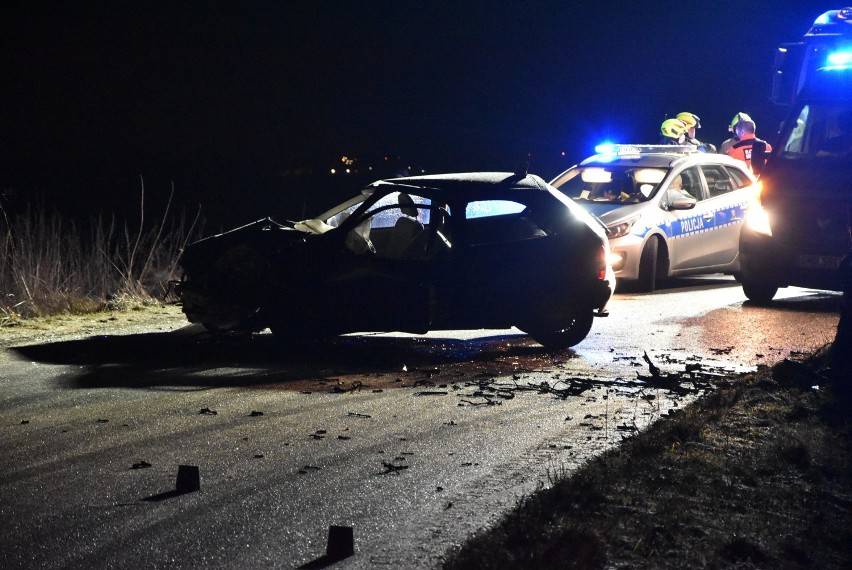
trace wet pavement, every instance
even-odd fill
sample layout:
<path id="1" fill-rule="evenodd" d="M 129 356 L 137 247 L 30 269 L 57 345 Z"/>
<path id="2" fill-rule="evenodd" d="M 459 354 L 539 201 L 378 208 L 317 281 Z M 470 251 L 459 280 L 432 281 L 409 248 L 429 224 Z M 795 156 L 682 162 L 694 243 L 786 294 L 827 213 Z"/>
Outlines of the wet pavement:
<path id="1" fill-rule="evenodd" d="M 736 285 L 724 280 L 697 280 L 691 285 L 647 295 L 617 295 L 609 318 L 597 320 L 589 338 L 574 349 L 551 355 L 518 331 L 458 331 L 425 335 L 352 335 L 315 347 L 282 346 L 269 335 L 214 341 L 196 326 L 163 332 L 95 336 L 30 344 L 0 351 L 4 375 L 0 382 L 0 450 L 6 460 L 0 483 L 0 513 L 6 522 L 0 547 L 3 567 L 98 567 L 107 566 L 270 567 L 323 566 L 329 526 L 352 527 L 355 553 L 334 567 L 437 567 L 446 550 L 495 520 L 518 499 L 685 404 L 719 382 L 831 340 L 837 320 L 836 295 L 793 290 L 772 309 L 749 306 Z M 183 487 L 176 478 L 181 464 L 198 468 L 200 490 Z"/>

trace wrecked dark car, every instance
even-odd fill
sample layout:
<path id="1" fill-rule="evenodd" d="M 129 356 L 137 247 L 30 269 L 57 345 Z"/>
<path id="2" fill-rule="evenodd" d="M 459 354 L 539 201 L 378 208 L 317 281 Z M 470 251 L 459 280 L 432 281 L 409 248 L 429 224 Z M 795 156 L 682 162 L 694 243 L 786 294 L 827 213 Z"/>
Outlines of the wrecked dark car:
<path id="1" fill-rule="evenodd" d="M 590 331 L 594 316 L 603 316 L 615 286 L 603 225 L 537 176 L 522 174 L 483 172 L 409 177 L 376 181 L 347 201 L 313 219 L 281 223 L 267 218 L 188 245 L 180 261 L 184 274 L 175 288 L 189 321 L 202 324 L 213 333 L 258 332 L 269 328 L 273 334 L 295 340 L 314 340 L 358 331 L 397 331 L 422 334 L 434 330 L 518 327 L 548 349 L 561 349 L 580 343 Z"/>

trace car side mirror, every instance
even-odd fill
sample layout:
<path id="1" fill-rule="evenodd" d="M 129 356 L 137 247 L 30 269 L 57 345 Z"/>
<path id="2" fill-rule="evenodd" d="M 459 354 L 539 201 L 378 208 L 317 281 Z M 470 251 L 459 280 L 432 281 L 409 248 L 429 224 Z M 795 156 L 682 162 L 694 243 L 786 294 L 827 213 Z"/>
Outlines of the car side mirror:
<path id="1" fill-rule="evenodd" d="M 689 210 L 694 208 L 697 202 L 694 198 L 682 197 L 678 197 L 666 203 L 665 209 L 670 211 L 673 210 Z"/>

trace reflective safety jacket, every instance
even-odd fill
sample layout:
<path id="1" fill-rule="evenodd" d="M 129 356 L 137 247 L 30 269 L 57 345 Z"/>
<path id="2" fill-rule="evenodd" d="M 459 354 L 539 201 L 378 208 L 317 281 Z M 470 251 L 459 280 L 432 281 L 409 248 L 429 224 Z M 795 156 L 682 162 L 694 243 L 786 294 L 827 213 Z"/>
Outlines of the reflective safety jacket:
<path id="1" fill-rule="evenodd" d="M 727 150 L 728 155 L 744 162 L 756 176 L 760 176 L 768 156 L 771 152 L 772 148 L 768 142 L 758 138 L 752 133 L 743 135 L 741 139 L 730 146 Z"/>
<path id="2" fill-rule="evenodd" d="M 740 140 L 736 137 L 732 136 L 721 143 L 719 150 L 719 154 L 728 154 L 729 149 L 737 142 Z"/>

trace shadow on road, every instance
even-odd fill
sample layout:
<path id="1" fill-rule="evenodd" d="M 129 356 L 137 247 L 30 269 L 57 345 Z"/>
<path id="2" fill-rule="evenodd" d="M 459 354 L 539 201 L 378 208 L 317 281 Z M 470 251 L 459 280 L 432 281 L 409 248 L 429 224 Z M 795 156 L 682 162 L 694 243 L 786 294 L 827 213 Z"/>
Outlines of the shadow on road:
<path id="1" fill-rule="evenodd" d="M 323 343 L 285 344 L 270 334 L 258 334 L 246 337 L 213 338 L 199 326 L 189 326 L 173 332 L 104 336 L 16 347 L 9 350 L 30 361 L 79 367 L 79 372 L 71 374 L 66 386 L 74 388 L 120 387 L 141 388 L 177 388 L 196 389 L 203 387 L 279 385 L 285 389 L 300 389 L 299 381 L 333 381 L 342 377 L 394 375 L 396 385 L 405 386 L 424 378 L 461 374 L 469 375 L 474 369 L 495 374 L 547 366 L 555 357 L 570 358 L 574 353 L 570 350 L 558 355 L 551 354 L 523 334 L 483 337 L 466 341 L 450 338 L 366 336 L 344 336 Z"/>
<path id="2" fill-rule="evenodd" d="M 637 295 L 657 295 L 686 290 L 701 290 L 722 288 L 729 287 L 739 287 L 740 285 L 732 276 L 720 275 L 669 278 L 661 281 L 653 292 L 644 292 L 640 291 L 637 283 L 629 281 L 619 281 L 617 284 L 616 293 L 620 294 Z"/>
<path id="3" fill-rule="evenodd" d="M 776 299 L 767 304 L 759 304 L 748 300 L 743 303 L 743 307 L 756 308 L 767 310 L 818 313 L 839 313 L 842 300 L 842 293 L 821 291 L 819 292 L 814 291 L 808 294 L 799 296 Z"/>

